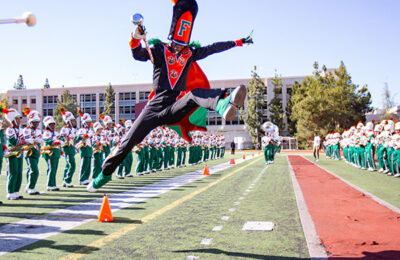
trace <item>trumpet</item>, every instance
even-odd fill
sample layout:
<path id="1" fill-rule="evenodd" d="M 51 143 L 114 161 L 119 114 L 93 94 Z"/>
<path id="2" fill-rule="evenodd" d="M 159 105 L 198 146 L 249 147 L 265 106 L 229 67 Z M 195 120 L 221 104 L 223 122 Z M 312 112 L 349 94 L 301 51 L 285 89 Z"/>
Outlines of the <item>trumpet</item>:
<path id="1" fill-rule="evenodd" d="M 43 154 L 47 155 L 52 156 L 54 152 L 53 151 L 52 149 L 57 148 L 57 146 L 51 145 L 45 145 L 47 146 L 43 146 L 40 150 L 40 153 Z"/>
<path id="2" fill-rule="evenodd" d="M 87 146 L 86 141 L 82 140 L 83 141 L 78 142 L 75 147 L 77 150 L 81 150 L 80 149 Z"/>

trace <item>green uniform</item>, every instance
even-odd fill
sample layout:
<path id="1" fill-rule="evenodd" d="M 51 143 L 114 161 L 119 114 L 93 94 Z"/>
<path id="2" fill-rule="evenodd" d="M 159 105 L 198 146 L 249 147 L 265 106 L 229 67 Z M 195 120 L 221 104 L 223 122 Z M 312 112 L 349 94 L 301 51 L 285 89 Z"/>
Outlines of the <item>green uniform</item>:
<path id="1" fill-rule="evenodd" d="M 17 192 L 20 190 L 22 182 L 23 160 L 22 153 L 22 149 L 15 149 L 15 151 L 19 151 L 22 155 L 18 157 L 14 155 L 7 158 L 8 162 L 7 181 L 7 193 L 10 194 Z M 12 153 L 10 150 L 14 149 L 20 142 L 20 138 L 22 135 L 22 129 L 18 128 L 11 127 L 6 129 L 6 135 L 7 143 L 6 141 L 7 151 L 8 154 Z"/>
<path id="2" fill-rule="evenodd" d="M 34 190 L 39 176 L 39 170 L 38 166 L 40 155 L 40 144 L 42 141 L 42 135 L 40 130 L 36 129 L 35 130 L 29 127 L 25 127 L 23 131 L 23 136 L 26 142 L 31 144 L 34 146 L 29 150 L 25 151 L 24 154 L 27 165 L 27 189 Z"/>
<path id="3" fill-rule="evenodd" d="M 42 153 L 42 157 L 45 159 L 47 166 L 47 187 L 56 187 L 56 176 L 58 167 L 59 159 L 61 155 L 61 150 L 60 145 L 59 136 L 58 132 L 54 131 L 46 130 L 43 134 L 43 138 L 44 144 L 43 148 L 46 148 L 46 146 L 49 146 L 48 149 L 51 145 L 51 149 L 46 150 L 52 152 L 52 156 L 47 153 Z"/>
<path id="4" fill-rule="evenodd" d="M 81 128 L 78 132 L 76 139 L 77 146 L 81 146 L 80 151 L 81 162 L 80 171 L 79 183 L 84 183 L 82 182 L 88 181 L 91 173 L 91 160 L 93 156 L 93 150 L 89 133 L 90 130 L 87 128 Z M 87 144 L 85 145 L 79 145 L 81 144 Z"/>
<path id="5" fill-rule="evenodd" d="M 66 162 L 66 164 L 63 176 L 63 182 L 67 184 L 71 184 L 73 175 L 74 175 L 76 167 L 75 157 L 76 151 L 74 145 L 75 144 L 76 130 L 73 128 L 66 126 L 60 129 L 60 138 L 63 142 L 62 149 Z"/>
<path id="6" fill-rule="evenodd" d="M 3 148 L 5 145 L 4 130 L 2 129 L 0 129 L 0 176 L 1 174 L 3 162 L 4 150 Z"/>

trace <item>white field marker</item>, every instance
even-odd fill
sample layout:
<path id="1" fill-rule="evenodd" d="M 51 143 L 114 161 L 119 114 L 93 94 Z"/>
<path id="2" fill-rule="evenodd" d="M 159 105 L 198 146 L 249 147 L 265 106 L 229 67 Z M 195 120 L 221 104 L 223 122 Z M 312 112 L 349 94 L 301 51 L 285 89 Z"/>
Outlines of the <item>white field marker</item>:
<path id="1" fill-rule="evenodd" d="M 229 216 L 224 216 L 220 219 L 224 221 L 225 221 L 229 220 Z"/>
<path id="2" fill-rule="evenodd" d="M 212 238 L 204 238 L 201 242 L 202 245 L 210 245 L 210 244 L 212 240 Z"/>
<path id="3" fill-rule="evenodd" d="M 274 228 L 274 223 L 272 222 L 263 222 L 253 221 L 249 221 L 245 223 L 242 229 L 242 230 L 253 231 L 272 231 Z"/>
<path id="4" fill-rule="evenodd" d="M 214 231 L 221 231 L 223 227 L 224 226 L 216 226 L 211 230 Z"/>

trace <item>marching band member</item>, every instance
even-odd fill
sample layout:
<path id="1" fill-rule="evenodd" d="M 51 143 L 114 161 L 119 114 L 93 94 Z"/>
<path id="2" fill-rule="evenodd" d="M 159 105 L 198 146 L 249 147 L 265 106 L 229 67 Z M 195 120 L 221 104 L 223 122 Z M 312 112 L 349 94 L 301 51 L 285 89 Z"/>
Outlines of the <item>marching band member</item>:
<path id="1" fill-rule="evenodd" d="M 91 128 L 92 120 L 89 114 L 87 113 L 82 114 L 82 112 L 78 112 L 81 116 L 81 120 L 83 127 L 80 128 L 77 134 L 76 140 L 77 144 L 76 144 L 75 148 L 80 151 L 81 163 L 80 170 L 79 185 L 87 185 L 90 183 L 89 179 L 91 172 L 91 161 L 93 154 L 92 144 L 91 139 Z"/>
<path id="2" fill-rule="evenodd" d="M 76 120 L 74 116 L 70 111 L 66 111 L 63 107 L 58 108 L 61 112 L 63 121 L 66 125 L 60 129 L 60 140 L 63 142 L 62 147 L 62 151 L 64 155 L 66 163 L 63 176 L 63 187 L 72 188 L 73 186 L 71 182 L 76 169 L 76 165 L 75 156 L 76 152 L 74 144 L 75 144 L 75 140 L 77 132 L 75 128 L 76 126 Z"/>
<path id="3" fill-rule="evenodd" d="M 112 143 L 114 148 L 113 149 L 111 154 L 113 154 L 121 144 L 122 139 L 125 132 L 124 131 L 124 127 L 120 124 L 116 124 L 114 127 L 115 136 L 114 137 Z M 123 175 L 122 174 L 124 166 L 123 162 L 122 161 L 118 168 L 118 171 L 116 177 L 119 179 L 124 179 Z"/>
<path id="4" fill-rule="evenodd" d="M 24 197 L 19 194 L 22 182 L 23 161 L 22 152 L 22 147 L 25 143 L 22 134 L 22 129 L 19 127 L 20 123 L 21 116 L 17 110 L 10 108 L 12 109 L 2 109 L 6 119 L 10 125 L 6 130 L 6 137 L 7 139 L 5 155 L 4 155 L 7 159 L 8 163 L 7 180 L 7 199 L 12 200 L 22 199 Z"/>
<path id="5" fill-rule="evenodd" d="M 121 165 L 118 170 L 118 176 L 129 177 L 133 177 L 132 173 L 131 175 L 131 171 L 133 160 L 133 153 L 134 152 L 130 151 L 125 158 L 121 164 Z M 123 121 L 125 128 L 123 132 L 124 134 L 125 135 L 129 130 L 132 126 L 132 121 L 130 120 L 125 120 L 127 121 Z"/>
<path id="6" fill-rule="evenodd" d="M 100 119 L 102 119 L 104 126 L 104 130 L 103 128 L 102 135 L 104 136 L 105 142 L 103 149 L 104 151 L 104 159 L 107 158 L 110 153 L 111 149 L 112 134 L 113 122 L 111 117 L 107 115 L 105 116 L 102 114 L 100 114 Z"/>
<path id="7" fill-rule="evenodd" d="M 55 129 L 56 122 L 52 116 L 46 116 L 43 121 L 45 128 L 43 135 L 44 146 L 41 149 L 41 153 L 46 161 L 47 165 L 47 191 L 59 191 L 59 189 L 56 185 L 56 176 L 58 167 L 59 159 L 61 155 L 61 143 L 59 133 Z"/>
<path id="8" fill-rule="evenodd" d="M 94 179 L 101 173 L 102 169 L 101 167 L 104 160 L 103 154 L 104 152 L 103 148 L 104 149 L 107 145 L 105 138 L 103 134 L 103 127 L 100 122 L 96 122 L 95 124 L 94 122 L 93 128 L 94 132 L 91 137 L 91 141 L 93 150 L 93 164 L 92 179 Z"/>
<path id="9" fill-rule="evenodd" d="M 6 146 L 5 142 L 4 133 L 4 129 L 6 128 L 4 120 L 0 119 L 0 176 L 1 174 L 3 162 L 4 152 L 4 147 Z M 0 113 L 3 113 L 3 109 L 4 108 L 0 107 Z M 1 201 L 0 203 L 1 205 Z"/>
<path id="10" fill-rule="evenodd" d="M 30 195 L 36 195 L 41 194 L 35 188 L 39 174 L 39 170 L 38 166 L 40 155 L 40 145 L 42 142 L 42 134 L 38 127 L 41 121 L 41 116 L 38 111 L 33 110 L 31 111 L 29 107 L 24 107 L 24 114 L 27 115 L 28 121 L 28 126 L 23 129 L 23 135 L 24 139 L 27 144 L 24 153 L 26 162 L 28 167 L 27 172 L 27 185 L 24 191 Z"/>

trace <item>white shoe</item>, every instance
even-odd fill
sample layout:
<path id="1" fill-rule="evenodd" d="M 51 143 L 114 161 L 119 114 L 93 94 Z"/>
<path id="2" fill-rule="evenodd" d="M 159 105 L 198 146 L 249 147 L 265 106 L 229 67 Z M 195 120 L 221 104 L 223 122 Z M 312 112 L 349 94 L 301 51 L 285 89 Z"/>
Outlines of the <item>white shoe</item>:
<path id="1" fill-rule="evenodd" d="M 393 176 L 396 178 L 399 178 L 400 177 L 400 173 L 397 174 Z"/>
<path id="2" fill-rule="evenodd" d="M 119 179 L 124 179 L 124 177 L 122 176 L 116 175 L 116 178 Z"/>
<path id="3" fill-rule="evenodd" d="M 383 170 L 382 167 L 381 169 L 380 167 L 379 172 L 381 172 L 382 174 Z"/>
<path id="4" fill-rule="evenodd" d="M 19 196 L 15 193 L 10 193 L 12 194 L 8 193 L 6 197 L 8 200 L 18 200 L 19 198 Z"/>
<path id="5" fill-rule="evenodd" d="M 38 195 L 41 193 L 39 192 L 38 191 L 34 189 L 30 189 L 28 188 L 24 191 L 30 195 Z"/>
<path id="6" fill-rule="evenodd" d="M 65 183 L 64 181 L 63 186 L 64 187 L 70 188 L 74 187 L 74 185 L 69 183 Z"/>
<path id="7" fill-rule="evenodd" d="M 368 168 L 368 172 L 369 171 L 371 172 L 375 170 L 372 168 Z"/>
<path id="8" fill-rule="evenodd" d="M 384 170 L 383 173 L 386 174 L 390 171 L 388 170 Z"/>
<path id="9" fill-rule="evenodd" d="M 240 85 L 233 90 L 230 96 L 229 104 L 228 105 L 225 110 L 223 114 L 223 118 L 227 121 L 231 121 L 236 115 L 237 113 L 237 109 L 243 105 L 246 97 L 247 91 L 246 87 L 244 85 Z"/>
<path id="10" fill-rule="evenodd" d="M 97 191 L 98 190 L 94 188 L 93 185 L 93 181 L 91 181 L 87 186 L 87 191 L 92 193 Z"/>
<path id="11" fill-rule="evenodd" d="M 317 159 L 314 161 L 319 162 L 319 160 Z"/>
<path id="12" fill-rule="evenodd" d="M 393 174 L 389 172 L 388 175 L 389 176 L 393 176 Z"/>
<path id="13" fill-rule="evenodd" d="M 127 174 L 129 175 L 126 175 L 124 176 L 129 178 L 134 176 L 131 174 Z"/>

